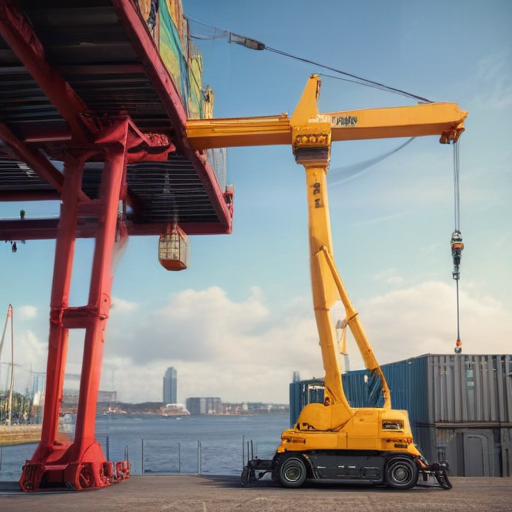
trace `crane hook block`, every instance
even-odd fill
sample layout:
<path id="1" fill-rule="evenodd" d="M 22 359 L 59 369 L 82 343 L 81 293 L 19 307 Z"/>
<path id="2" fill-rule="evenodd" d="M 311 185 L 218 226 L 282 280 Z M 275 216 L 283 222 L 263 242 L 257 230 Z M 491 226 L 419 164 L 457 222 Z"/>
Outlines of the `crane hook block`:
<path id="1" fill-rule="evenodd" d="M 455 354 L 461 354 L 462 352 L 462 343 L 460 339 L 457 339 L 454 350 Z"/>
<path id="2" fill-rule="evenodd" d="M 451 242 L 452 260 L 453 258 L 454 269 L 452 273 L 453 279 L 458 280 L 460 276 L 460 267 L 462 251 L 464 248 L 463 239 L 460 231 L 454 231 L 452 235 Z"/>

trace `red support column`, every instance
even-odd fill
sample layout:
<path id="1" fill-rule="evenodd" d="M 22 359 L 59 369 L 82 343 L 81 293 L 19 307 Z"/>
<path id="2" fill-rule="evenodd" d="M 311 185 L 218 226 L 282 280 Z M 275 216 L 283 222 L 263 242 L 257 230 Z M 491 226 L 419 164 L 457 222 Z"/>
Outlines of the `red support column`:
<path id="1" fill-rule="evenodd" d="M 58 428 L 59 413 L 62 400 L 63 388 L 68 342 L 68 330 L 63 323 L 63 313 L 68 306 L 75 242 L 75 236 L 77 221 L 78 195 L 81 188 L 84 160 L 77 160 L 70 157 L 65 161 L 64 170 L 64 182 L 61 201 L 60 219 L 56 241 L 53 278 L 50 309 L 50 322 L 49 343 L 46 378 L 46 387 L 41 441 L 31 460 L 24 466 L 20 484 L 24 490 L 36 490 L 40 485 L 43 474 L 41 467 L 45 461 L 50 461 L 62 455 L 62 450 L 66 448 L 70 443 L 59 444 L 59 449 L 55 451 L 55 444 Z"/>
<path id="2" fill-rule="evenodd" d="M 78 210 L 78 195 L 81 190 L 81 177 L 84 163 L 91 151 L 85 150 L 80 160 L 67 159 L 65 166 L 65 174 L 59 230 L 57 239 L 51 305 L 49 351 L 44 415 L 41 441 L 32 458 L 23 468 L 20 485 L 24 491 L 34 491 L 44 487 L 63 487 L 78 490 L 82 489 L 107 486 L 128 476 L 129 468 L 126 461 L 114 465 L 105 459 L 100 443 L 95 440 L 95 426 L 97 397 L 100 383 L 105 331 L 111 303 L 112 271 L 112 260 L 117 226 L 119 201 L 122 195 L 126 163 L 126 145 L 128 125 L 126 120 L 116 123 L 92 151 L 104 150 L 105 159 L 99 200 L 95 208 L 98 222 L 88 304 L 82 307 L 69 308 L 69 298 Z M 57 441 L 58 420 L 62 399 L 67 349 L 68 333 L 71 328 L 85 329 L 85 335 L 81 379 L 74 442 Z"/>
<path id="3" fill-rule="evenodd" d="M 104 458 L 100 444 L 95 439 L 95 429 L 97 398 L 100 384 L 104 342 L 104 334 L 111 306 L 112 268 L 112 259 L 115 240 L 120 194 L 125 165 L 125 157 L 124 146 L 117 145 L 107 150 L 100 195 L 100 221 L 97 233 L 90 287 L 89 299 L 87 308 L 89 312 L 86 328 L 74 443 L 71 449 L 75 461 L 66 468 L 65 480 L 75 488 L 107 486 L 112 472 L 110 466 Z"/>

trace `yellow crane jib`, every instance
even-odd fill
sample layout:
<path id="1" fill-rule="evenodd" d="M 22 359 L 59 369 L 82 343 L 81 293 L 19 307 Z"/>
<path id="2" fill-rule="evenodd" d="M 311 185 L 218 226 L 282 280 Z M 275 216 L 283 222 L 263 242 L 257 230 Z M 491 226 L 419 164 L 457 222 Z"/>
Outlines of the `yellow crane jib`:
<path id="1" fill-rule="evenodd" d="M 187 135 L 192 147 L 198 150 L 219 147 L 225 147 L 293 144 L 297 142 L 292 137 L 292 124 L 306 128 L 307 124 L 325 123 L 331 135 L 331 142 L 346 140 L 353 140 L 438 135 L 442 143 L 456 142 L 464 129 L 464 121 L 468 115 L 467 111 L 460 110 L 456 103 L 425 103 L 409 106 L 344 111 L 318 114 L 317 103 L 321 82 L 319 76 L 311 75 L 298 106 L 290 118 L 286 112 L 275 116 L 208 119 L 187 119 Z M 296 135 L 307 135 L 300 132 Z M 323 127 L 319 134 L 325 131 Z"/>

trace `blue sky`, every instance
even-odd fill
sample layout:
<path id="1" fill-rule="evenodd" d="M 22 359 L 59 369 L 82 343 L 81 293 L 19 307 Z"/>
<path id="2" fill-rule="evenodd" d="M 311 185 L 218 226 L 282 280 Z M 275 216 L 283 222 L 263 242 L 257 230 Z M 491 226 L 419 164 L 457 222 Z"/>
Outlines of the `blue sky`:
<path id="1" fill-rule="evenodd" d="M 235 185 L 235 213 L 232 236 L 191 237 L 191 267 L 183 273 L 167 273 L 158 263 L 156 237 L 131 238 L 116 267 L 111 318 L 107 329 L 102 389 L 116 388 L 122 401 L 161 400 L 161 381 L 168 365 L 178 369 L 178 400 L 191 396 L 220 396 L 223 401 L 288 401 L 288 384 L 295 369 L 305 378 L 323 376 L 310 293 L 304 168 L 296 165 L 289 146 L 228 149 L 228 182 Z M 457 102 L 469 114 L 461 141 L 461 228 L 466 246 L 462 259 L 461 294 L 461 334 L 464 354 L 512 353 L 512 200 L 512 147 L 510 143 L 512 110 L 512 4 L 507 1 L 349 1 L 327 0 L 323 2 L 262 0 L 258 2 L 183 0 L 184 11 L 189 18 L 261 41 L 268 46 L 437 101 Z M 396 139 L 335 143 L 332 148 L 329 195 L 336 262 L 379 361 L 385 363 L 429 353 L 452 353 L 456 336 L 455 295 L 449 239 L 454 228 L 452 147 L 439 144 L 436 137 L 417 138 L 398 152 L 349 180 L 342 180 L 343 169 L 391 151 L 406 140 Z M 204 82 L 215 90 L 215 118 L 293 113 L 310 73 L 334 73 L 266 51 L 252 51 L 221 39 L 199 43 L 204 59 Z M 7 243 L 0 247 L 2 278 L 0 307 L 14 306 L 17 372 L 17 386 L 24 387 L 30 369 L 45 371 L 54 241 L 29 241 L 13 255 Z M 414 100 L 323 76 L 320 112 L 415 104 Z M 72 305 L 86 304 L 92 242 L 79 241 L 71 299 Z M 57 205 L 47 203 L 1 204 L 1 217 L 16 217 L 21 207 L 35 218 L 56 212 Z M 82 335 L 72 333 L 67 371 L 80 372 Z M 352 368 L 361 368 L 356 348 L 349 346 Z M 2 365 L 1 388 L 8 373 Z"/>

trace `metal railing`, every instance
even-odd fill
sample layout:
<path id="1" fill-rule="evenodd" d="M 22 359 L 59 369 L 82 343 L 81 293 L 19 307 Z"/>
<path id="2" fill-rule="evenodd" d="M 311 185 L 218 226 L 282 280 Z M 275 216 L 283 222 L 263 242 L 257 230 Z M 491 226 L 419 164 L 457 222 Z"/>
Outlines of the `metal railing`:
<path id="1" fill-rule="evenodd" d="M 142 474 L 169 473 L 202 474 L 202 443 L 199 439 L 195 445 L 188 443 L 185 447 L 185 452 L 182 448 L 182 443 L 169 444 L 146 439 L 142 439 L 141 444 L 141 470 Z M 195 459 L 195 465 L 192 463 Z"/>
<path id="2" fill-rule="evenodd" d="M 192 440 L 176 442 L 169 439 L 147 438 L 139 438 L 127 443 L 125 439 L 120 439 L 115 436 L 103 435 L 98 435 L 97 439 L 101 445 L 106 459 L 112 461 L 119 461 L 126 460 L 130 463 L 132 475 L 178 474 L 199 475 L 240 475 L 247 457 L 257 455 L 269 457 L 274 445 L 261 445 L 262 453 L 258 454 L 258 446 L 248 442 L 242 438 L 242 442 L 236 440 L 222 443 L 208 440 Z M 0 447 L 0 479 L 15 480 L 21 476 L 21 463 L 32 455 L 34 449 L 33 445 Z"/>

